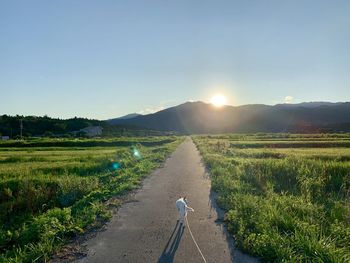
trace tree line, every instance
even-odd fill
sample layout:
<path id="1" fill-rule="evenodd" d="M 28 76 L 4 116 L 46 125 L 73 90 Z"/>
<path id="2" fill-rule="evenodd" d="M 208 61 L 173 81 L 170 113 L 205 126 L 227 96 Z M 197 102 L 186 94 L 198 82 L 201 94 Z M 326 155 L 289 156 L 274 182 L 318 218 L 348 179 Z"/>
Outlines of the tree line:
<path id="1" fill-rule="evenodd" d="M 106 121 L 84 118 L 80 118 L 76 117 L 68 119 L 53 118 L 46 116 L 28 116 L 18 115 L 14 116 L 4 115 L 0 115 L 0 136 L 8 136 L 12 139 L 21 138 L 21 128 L 22 130 L 22 138 L 37 137 L 86 137 L 86 134 L 80 130 L 89 126 L 100 126 L 103 130 L 102 137 L 125 136 L 157 136 L 170 134 L 172 133 L 139 128 L 132 125 L 112 125 Z"/>

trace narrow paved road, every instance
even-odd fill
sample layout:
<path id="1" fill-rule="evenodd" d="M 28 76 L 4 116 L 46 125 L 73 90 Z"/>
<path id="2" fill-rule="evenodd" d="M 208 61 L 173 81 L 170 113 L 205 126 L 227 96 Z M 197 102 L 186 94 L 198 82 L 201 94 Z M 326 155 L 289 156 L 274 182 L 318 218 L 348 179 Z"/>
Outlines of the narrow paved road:
<path id="1" fill-rule="evenodd" d="M 205 170 L 202 164 L 200 155 L 191 139 L 187 138 L 177 149 L 167 161 L 163 167 L 155 171 L 150 177 L 145 180 L 142 188 L 135 195 L 133 200 L 122 205 L 117 214 L 108 224 L 105 231 L 102 231 L 82 245 L 87 249 L 87 256 L 78 260 L 77 262 L 143 262 L 204 262 L 201 257 L 190 235 L 187 227 L 183 228 L 177 225 L 177 214 L 175 202 L 180 195 L 184 194 L 188 197 L 189 205 L 195 209 L 195 213 L 190 213 L 188 217 L 190 227 L 208 263 L 213 262 L 257 262 L 251 258 L 233 249 L 233 240 L 227 236 L 225 229 L 220 221 L 222 214 L 213 201 L 213 195 L 210 190 L 210 180 L 206 177 Z"/>

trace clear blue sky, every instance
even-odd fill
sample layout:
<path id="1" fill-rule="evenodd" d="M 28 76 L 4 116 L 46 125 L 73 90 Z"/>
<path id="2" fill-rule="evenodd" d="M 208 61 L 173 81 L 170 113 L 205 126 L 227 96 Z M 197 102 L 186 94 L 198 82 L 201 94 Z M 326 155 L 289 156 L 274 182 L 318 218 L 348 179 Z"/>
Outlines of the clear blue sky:
<path id="1" fill-rule="evenodd" d="M 350 1 L 313 1 L 309 0 L 277 1 L 235 1 L 147 0 L 93 1 L 83 0 L 29 1 L 3 0 L 0 4 L 0 114 L 46 115 L 65 118 L 78 116 L 102 119 L 115 117 L 134 112 L 148 112 L 192 100 L 209 101 L 212 94 L 221 93 L 228 97 L 228 104 L 237 105 L 256 103 L 273 104 L 284 102 L 286 95 L 291 102 L 314 101 L 350 101 Z"/>

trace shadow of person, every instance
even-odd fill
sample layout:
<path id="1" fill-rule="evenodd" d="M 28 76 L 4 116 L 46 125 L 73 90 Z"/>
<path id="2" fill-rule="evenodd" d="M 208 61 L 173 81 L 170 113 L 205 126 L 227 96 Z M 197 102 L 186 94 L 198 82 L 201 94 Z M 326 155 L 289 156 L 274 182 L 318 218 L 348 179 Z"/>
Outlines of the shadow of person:
<path id="1" fill-rule="evenodd" d="M 184 231 L 184 227 L 182 223 L 180 224 L 178 219 L 177 222 L 169 239 L 162 253 L 157 262 L 160 263 L 172 263 L 174 260 L 175 254 L 178 248 Z"/>

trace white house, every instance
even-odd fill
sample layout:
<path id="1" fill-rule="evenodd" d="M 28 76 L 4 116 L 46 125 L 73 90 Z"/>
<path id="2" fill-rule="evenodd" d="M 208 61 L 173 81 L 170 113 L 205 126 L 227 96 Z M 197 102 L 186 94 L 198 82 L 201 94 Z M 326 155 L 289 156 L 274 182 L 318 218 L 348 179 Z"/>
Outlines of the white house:
<path id="1" fill-rule="evenodd" d="M 86 132 L 87 136 L 92 137 L 97 137 L 102 135 L 102 129 L 103 131 L 102 127 L 98 126 L 91 126 L 84 128 L 79 131 Z"/>

